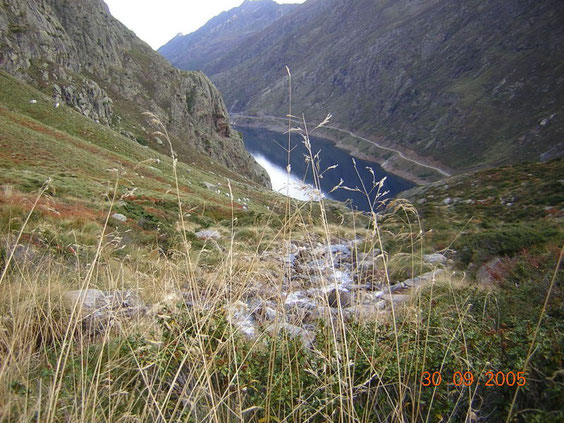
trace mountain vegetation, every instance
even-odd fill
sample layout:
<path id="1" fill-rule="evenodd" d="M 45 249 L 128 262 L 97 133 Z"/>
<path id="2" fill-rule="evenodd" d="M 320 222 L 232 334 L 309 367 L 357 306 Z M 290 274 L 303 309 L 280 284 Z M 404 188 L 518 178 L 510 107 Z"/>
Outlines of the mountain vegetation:
<path id="1" fill-rule="evenodd" d="M 8 422 L 342 422 L 560 422 L 564 420 L 564 317 L 563 313 L 564 161 L 557 158 L 524 162 L 457 174 L 407 191 L 396 198 L 385 197 L 386 180 L 339 183 L 335 188 L 365 195 L 372 208 L 364 213 L 314 195 L 309 202 L 294 200 L 271 191 L 264 174 L 243 150 L 241 139 L 231 127 L 221 96 L 203 73 L 177 71 L 114 19 L 99 0 L 0 1 L 0 254 L 0 422 Z M 295 118 L 290 124 L 303 141 L 302 156 L 319 192 L 321 179 L 334 169 L 321 167 L 320 152 L 312 150 L 310 137 L 330 130 L 331 121 L 310 125 Z M 311 0 L 301 10 L 323 9 L 327 2 Z M 559 123 L 555 117 L 542 128 Z M 355 167 L 359 175 L 371 170 Z"/>
<path id="2" fill-rule="evenodd" d="M 407 0 L 310 0 L 253 36 L 247 38 L 229 52 L 211 63 L 206 70 L 223 93 L 230 111 L 248 115 L 271 115 L 282 117 L 286 115 L 288 86 L 285 65 L 290 67 L 293 80 L 293 106 L 310 119 L 321 120 L 330 112 L 335 125 L 381 143 L 441 164 L 445 170 L 463 171 L 479 167 L 512 163 L 527 159 L 544 160 L 562 155 L 564 82 L 563 75 L 564 6 L 561 1 L 463 1 L 433 0 L 418 2 Z M 180 53 L 171 48 L 161 52 L 175 64 L 183 67 L 175 58 Z"/>
<path id="3" fill-rule="evenodd" d="M 224 165 L 264 185 L 268 184 L 268 177 L 244 149 L 242 141 L 231 128 L 221 95 L 205 75 L 198 72 L 182 72 L 172 67 L 132 32 L 111 16 L 102 0 L 56 1 L 16 1 L 0 2 L 0 52 L 1 56 L 0 67 L 9 73 L 40 88 L 53 99 L 52 103 L 67 104 L 104 126 L 108 125 L 130 138 L 165 153 L 171 149 L 159 137 L 153 137 L 141 118 L 143 112 L 150 111 L 167 123 L 172 143 L 181 160 L 188 161 L 196 154 L 204 154 Z"/>

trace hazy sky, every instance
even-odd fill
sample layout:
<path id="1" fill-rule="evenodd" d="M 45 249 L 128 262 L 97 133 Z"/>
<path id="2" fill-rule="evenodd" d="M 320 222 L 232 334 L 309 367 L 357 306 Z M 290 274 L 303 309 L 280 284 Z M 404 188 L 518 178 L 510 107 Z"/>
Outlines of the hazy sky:
<path id="1" fill-rule="evenodd" d="M 205 24 L 208 20 L 222 12 L 238 6 L 243 3 L 243 0 L 105 0 L 111 11 L 112 15 L 121 21 L 139 37 L 156 49 L 160 47 L 180 32 L 186 34 L 196 30 Z M 279 3 L 302 3 L 306 0 L 275 0 Z"/>

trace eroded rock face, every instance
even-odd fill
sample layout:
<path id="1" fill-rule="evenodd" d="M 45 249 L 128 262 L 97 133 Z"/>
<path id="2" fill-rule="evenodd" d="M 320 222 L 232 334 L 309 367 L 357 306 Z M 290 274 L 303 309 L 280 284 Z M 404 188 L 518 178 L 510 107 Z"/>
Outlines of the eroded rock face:
<path id="1" fill-rule="evenodd" d="M 112 106 L 113 100 L 109 98 L 106 92 L 102 89 L 93 80 L 84 79 L 79 89 L 73 85 L 60 86 L 56 84 L 53 85 L 53 96 L 55 104 L 62 102 L 74 107 L 80 113 L 100 123 L 108 125 L 111 123 L 113 114 Z"/>
<path id="2" fill-rule="evenodd" d="M 133 126 L 143 121 L 142 112 L 150 111 L 166 124 L 176 151 L 181 159 L 188 160 L 195 151 L 203 154 L 265 186 L 270 185 L 266 173 L 245 150 L 241 137 L 231 129 L 228 113 L 220 93 L 207 77 L 200 72 L 186 72 L 173 68 L 169 63 L 112 16 L 104 2 L 100 0 L 13 0 L 0 3 L 0 68 L 38 87 L 53 97 L 53 101 L 66 104 L 99 123 L 119 125 L 120 119 L 128 119 Z M 169 146 L 154 144 L 165 153 Z M 148 136 L 141 132 L 135 136 Z"/>

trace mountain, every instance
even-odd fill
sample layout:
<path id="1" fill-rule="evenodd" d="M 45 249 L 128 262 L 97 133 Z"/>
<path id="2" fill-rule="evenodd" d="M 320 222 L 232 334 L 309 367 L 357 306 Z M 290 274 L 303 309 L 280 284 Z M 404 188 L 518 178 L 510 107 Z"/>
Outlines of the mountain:
<path id="1" fill-rule="evenodd" d="M 400 198 L 380 200 L 388 186 L 358 160 L 353 168 L 360 182 L 347 188 L 340 181 L 335 189 L 361 191 L 378 205 L 377 213 L 365 213 L 331 200 L 294 201 L 231 170 L 215 159 L 223 142 L 225 164 L 251 172 L 253 167 L 237 147 L 239 137 L 230 128 L 220 95 L 202 73 L 176 71 L 109 16 L 102 3 L 94 0 L 0 0 L 0 335 L 0 422 L 153 422 L 434 421 L 444 415 L 454 422 L 563 422 L 564 290 L 562 267 L 564 231 L 564 159 L 530 162 L 465 172 L 406 192 Z M 139 115 L 145 108 L 156 112 L 168 128 L 183 161 L 177 161 L 150 131 Z M 308 166 L 318 182 L 332 178 L 310 148 Z M 541 126 L 548 129 L 557 121 L 556 117 Z M 309 1 L 308 8 L 327 4 Z"/>
<path id="2" fill-rule="evenodd" d="M 178 68 L 189 70 L 201 70 L 205 72 L 214 72 L 214 62 L 229 53 L 250 36 L 258 33 L 283 16 L 294 10 L 299 5 L 291 4 L 279 4 L 272 0 L 245 0 L 240 6 L 224 12 L 213 18 L 197 31 L 187 35 L 179 35 L 157 50 Z"/>
<path id="3" fill-rule="evenodd" d="M 266 174 L 245 150 L 240 136 L 232 130 L 222 97 L 206 76 L 200 72 L 186 72 L 177 70 L 112 16 L 106 4 L 100 0 L 14 0 L 0 3 L 0 68 L 52 96 L 54 102 L 68 105 L 102 125 L 107 125 L 142 144 L 147 144 L 162 152 L 170 152 L 170 148 L 163 140 L 153 136 L 142 113 L 146 111 L 152 112 L 165 122 L 175 151 L 181 160 L 194 161 L 195 156 L 203 154 L 263 185 L 269 184 Z"/>
<path id="4" fill-rule="evenodd" d="M 310 0 L 214 62 L 209 75 L 222 92 L 230 111 L 250 115 L 284 116 L 288 110 L 288 87 L 285 65 L 292 71 L 294 115 L 304 113 L 308 120 L 321 120 L 329 113 L 333 114 L 333 124 L 375 141 L 460 172 L 474 168 L 528 160 L 545 160 L 564 154 L 564 3 L 558 0 L 498 0 L 494 1 L 464 0 L 460 2 L 445 0 Z M 364 152 L 375 157 L 383 152 L 374 146 L 367 146 Z"/>

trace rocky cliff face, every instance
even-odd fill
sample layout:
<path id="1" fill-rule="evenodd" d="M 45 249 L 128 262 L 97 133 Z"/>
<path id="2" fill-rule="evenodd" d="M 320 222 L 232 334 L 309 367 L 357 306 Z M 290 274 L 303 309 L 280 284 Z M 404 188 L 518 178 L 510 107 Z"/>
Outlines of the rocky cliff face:
<path id="1" fill-rule="evenodd" d="M 323 119 L 329 112 L 340 127 L 437 161 L 457 170 L 524 160 L 543 160 L 564 154 L 564 5 L 561 0 L 497 0 L 493 1 L 471 0 L 456 1 L 442 0 L 310 0 L 215 62 L 211 77 L 221 90 L 231 111 L 249 114 L 269 114 L 284 116 L 288 109 L 288 92 L 285 66 L 289 65 L 293 76 L 293 110 L 312 120 Z"/>
<path id="2" fill-rule="evenodd" d="M 297 5 L 293 4 L 279 4 L 272 0 L 245 0 L 240 6 L 220 14 L 212 19 L 200 29 L 188 35 L 179 35 L 157 50 L 174 65 L 180 69 L 193 70 L 201 70 L 207 73 L 217 73 L 215 62 L 235 49 L 249 37 L 261 31 L 283 16 L 296 9 Z"/>
<path id="3" fill-rule="evenodd" d="M 245 150 L 241 138 L 230 128 L 229 119 L 221 95 L 205 75 L 198 72 L 185 72 L 177 70 L 112 16 L 102 0 L 5 0 L 0 3 L 0 67 L 14 75 L 38 86 L 53 96 L 54 102 L 64 102 L 102 124 L 110 125 L 131 137 L 149 144 L 158 149 L 169 148 L 157 144 L 151 137 L 150 130 L 143 125 L 142 114 L 146 110 L 155 113 L 167 126 L 177 153 L 182 160 L 191 160 L 194 154 L 204 153 L 230 168 L 264 185 L 268 185 L 268 176 Z"/>

